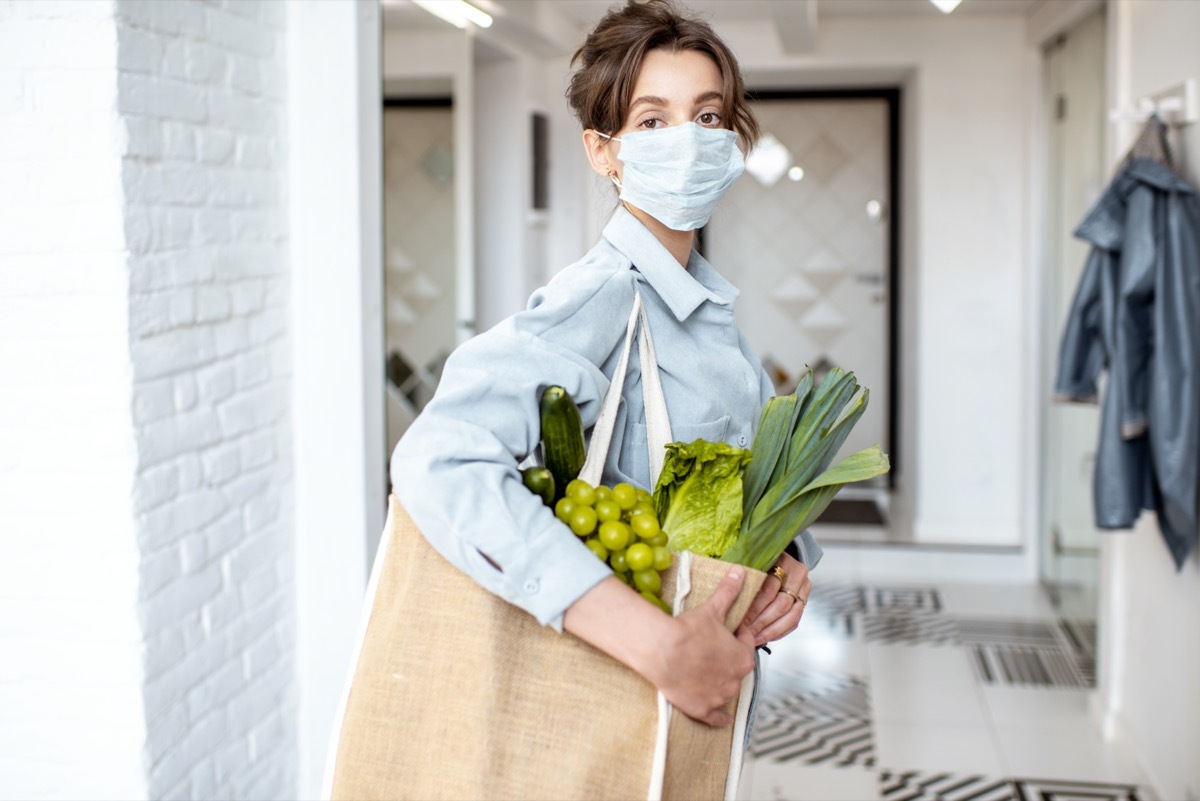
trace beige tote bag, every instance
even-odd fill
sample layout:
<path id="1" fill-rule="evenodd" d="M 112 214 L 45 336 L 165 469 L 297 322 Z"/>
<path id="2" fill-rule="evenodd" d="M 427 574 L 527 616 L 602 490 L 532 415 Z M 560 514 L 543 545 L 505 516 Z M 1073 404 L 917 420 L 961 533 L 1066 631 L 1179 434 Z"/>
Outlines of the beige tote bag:
<path id="1" fill-rule="evenodd" d="M 740 699 L 728 708 L 738 721 L 733 727 L 711 728 L 676 712 L 648 681 L 616 660 L 571 635 L 541 625 L 527 613 L 486 591 L 432 548 L 394 496 L 368 588 L 358 652 L 335 726 L 324 795 L 334 799 L 672 799 L 689 800 L 733 798 L 737 786 L 753 675 L 746 677 Z M 624 351 L 595 428 L 583 477 L 597 484 L 611 437 L 632 339 L 639 339 L 654 477 L 662 468 L 662 448 L 670 437 L 645 313 L 638 295 L 629 323 Z M 678 612 L 703 604 L 729 569 L 729 564 L 683 552 L 664 576 L 664 595 Z M 735 629 L 766 576 L 749 569 L 744 587 L 725 623 Z"/>

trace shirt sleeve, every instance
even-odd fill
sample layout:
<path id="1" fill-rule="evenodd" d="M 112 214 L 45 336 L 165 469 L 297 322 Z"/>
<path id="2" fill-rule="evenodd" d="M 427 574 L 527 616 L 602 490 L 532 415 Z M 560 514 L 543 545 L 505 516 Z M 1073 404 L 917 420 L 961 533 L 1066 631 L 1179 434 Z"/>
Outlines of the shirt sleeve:
<path id="1" fill-rule="evenodd" d="M 593 424 L 609 382 L 600 367 L 621 343 L 628 311 L 633 301 L 633 276 L 628 270 L 606 273 L 578 264 L 531 298 L 529 308 L 458 347 L 446 362 L 436 393 L 399 442 L 390 461 L 393 491 L 434 548 L 488 591 L 527 611 L 542 624 L 561 629 L 564 610 L 612 572 L 522 483 L 517 465 L 537 447 L 540 436 L 539 400 L 544 387 L 561 384 L 579 405 L 585 428 Z"/>

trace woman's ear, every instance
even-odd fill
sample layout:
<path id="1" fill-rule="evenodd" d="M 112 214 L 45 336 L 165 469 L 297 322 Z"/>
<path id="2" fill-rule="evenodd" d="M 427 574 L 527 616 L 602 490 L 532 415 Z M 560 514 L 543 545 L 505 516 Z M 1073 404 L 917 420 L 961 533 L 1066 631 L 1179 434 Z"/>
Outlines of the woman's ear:
<path id="1" fill-rule="evenodd" d="M 588 129 L 583 132 L 583 142 L 590 165 L 597 174 L 603 177 L 608 177 L 616 172 L 611 141 L 592 129 Z"/>

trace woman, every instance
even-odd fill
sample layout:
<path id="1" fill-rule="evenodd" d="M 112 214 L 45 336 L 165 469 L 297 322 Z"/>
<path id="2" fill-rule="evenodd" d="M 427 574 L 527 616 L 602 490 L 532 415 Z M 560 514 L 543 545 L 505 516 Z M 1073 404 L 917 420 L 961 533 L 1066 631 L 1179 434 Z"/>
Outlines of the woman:
<path id="1" fill-rule="evenodd" d="M 563 385 L 578 403 L 586 427 L 592 424 L 616 367 L 636 289 L 641 293 L 655 341 L 674 440 L 723 440 L 744 448 L 750 444 L 763 402 L 773 393 L 770 381 L 735 325 L 732 304 L 737 292 L 694 250 L 695 230 L 703 225 L 744 164 L 740 148 L 750 148 L 757 133 L 734 56 L 707 25 L 678 13 L 666 0 L 630 3 L 606 15 L 576 54 L 568 99 L 584 127 L 583 144 L 591 167 L 619 189 L 620 202 L 596 247 L 533 295 L 526 309 L 458 348 L 446 364 L 437 393 L 397 446 L 392 461 L 393 490 L 435 549 L 482 586 L 527 611 L 543 624 L 564 629 L 627 665 L 655 685 L 679 711 L 715 727 L 733 722 L 722 706 L 737 696 L 744 676 L 755 667 L 754 648 L 795 630 L 811 587 L 805 566 L 788 554 L 779 559 L 783 579 L 769 577 L 740 628 L 732 635 L 723 626 L 724 613 L 744 582 L 744 571 L 734 566 L 707 605 L 676 617 L 667 616 L 623 583 L 523 485 L 516 465 L 536 448 L 539 438 L 539 398 L 546 385 Z M 625 481 L 651 490 L 639 367 L 630 368 L 603 483 Z M 803 543 L 810 564 L 820 553 L 810 538 Z"/>

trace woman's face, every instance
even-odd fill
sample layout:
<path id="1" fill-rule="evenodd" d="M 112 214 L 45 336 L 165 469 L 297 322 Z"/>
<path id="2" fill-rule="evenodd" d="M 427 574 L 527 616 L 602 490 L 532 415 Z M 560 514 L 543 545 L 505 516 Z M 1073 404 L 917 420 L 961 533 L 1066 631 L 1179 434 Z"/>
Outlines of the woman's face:
<path id="1" fill-rule="evenodd" d="M 723 82 L 720 70 L 708 55 L 694 50 L 669 51 L 656 49 L 648 52 L 643 60 L 633 93 L 633 99 L 622 128 L 612 136 L 619 138 L 626 134 L 650 130 L 658 130 L 688 122 L 711 128 L 729 128 L 720 111 L 724 106 Z M 588 156 L 594 170 L 605 178 L 615 172 L 618 180 L 623 180 L 623 166 L 618 157 L 621 143 L 604 138 L 589 130 L 584 135 Z"/>

